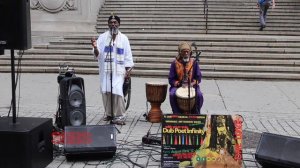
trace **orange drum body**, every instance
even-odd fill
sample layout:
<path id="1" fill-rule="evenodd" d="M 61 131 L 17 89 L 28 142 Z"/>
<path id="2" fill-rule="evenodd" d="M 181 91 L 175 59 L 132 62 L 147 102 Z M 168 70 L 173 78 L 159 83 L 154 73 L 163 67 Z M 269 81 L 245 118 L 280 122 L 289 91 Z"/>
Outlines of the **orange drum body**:
<path id="1" fill-rule="evenodd" d="M 189 114 L 190 112 L 189 108 L 193 109 L 193 108 L 195 104 L 195 92 L 194 88 L 190 88 L 190 101 L 189 100 L 188 91 L 188 87 L 185 88 L 181 87 L 176 90 L 176 94 L 178 107 L 182 110 L 184 114 Z M 190 106 L 189 103 L 189 101 L 190 102 Z"/>
<path id="2" fill-rule="evenodd" d="M 148 102 L 150 102 L 151 106 L 151 108 L 148 114 L 148 118 L 150 122 L 155 123 L 161 122 L 162 116 L 163 114 L 160 107 L 163 102 L 165 101 L 167 92 L 168 84 L 161 82 L 147 82 L 146 85 L 146 97 Z"/>

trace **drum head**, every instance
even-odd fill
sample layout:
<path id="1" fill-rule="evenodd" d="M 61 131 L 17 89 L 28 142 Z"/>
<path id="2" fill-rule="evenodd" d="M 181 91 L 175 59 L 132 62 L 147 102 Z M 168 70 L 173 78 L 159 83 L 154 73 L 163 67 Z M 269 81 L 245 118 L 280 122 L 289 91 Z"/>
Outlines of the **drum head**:
<path id="1" fill-rule="evenodd" d="M 185 88 L 181 87 L 177 89 L 176 92 L 176 96 L 180 98 L 187 99 L 189 96 L 188 97 L 188 92 L 189 92 L 187 87 Z M 190 88 L 190 94 L 190 98 L 194 98 L 195 96 L 195 90 L 194 88 Z"/>
<path id="2" fill-rule="evenodd" d="M 154 103 L 161 103 L 165 101 L 166 96 L 167 92 L 168 84 L 164 82 L 147 82 L 146 85 L 146 95 L 147 101 Z"/>
<path id="3" fill-rule="evenodd" d="M 164 86 L 167 85 L 165 86 L 169 85 L 165 82 L 155 81 L 153 82 L 146 82 L 146 85 L 155 86 Z"/>

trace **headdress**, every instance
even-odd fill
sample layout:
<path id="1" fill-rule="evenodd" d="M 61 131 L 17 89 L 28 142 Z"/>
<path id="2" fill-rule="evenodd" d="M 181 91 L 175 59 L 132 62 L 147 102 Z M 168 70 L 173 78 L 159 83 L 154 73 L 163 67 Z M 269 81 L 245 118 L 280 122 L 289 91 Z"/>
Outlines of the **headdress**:
<path id="1" fill-rule="evenodd" d="M 191 51 L 192 51 L 191 46 L 188 42 L 184 41 L 182 42 L 180 42 L 178 46 L 178 56 L 176 58 L 177 60 L 180 59 L 180 54 L 181 50 L 186 49 L 190 50 Z"/>
<path id="2" fill-rule="evenodd" d="M 112 12 L 109 18 L 108 17 L 108 22 L 113 19 L 116 19 L 120 25 L 120 18 Z"/>
<path id="3" fill-rule="evenodd" d="M 190 50 L 191 52 L 191 46 L 188 42 L 184 41 L 182 43 L 181 41 L 178 47 L 178 52 L 181 52 L 181 50 L 186 49 Z"/>

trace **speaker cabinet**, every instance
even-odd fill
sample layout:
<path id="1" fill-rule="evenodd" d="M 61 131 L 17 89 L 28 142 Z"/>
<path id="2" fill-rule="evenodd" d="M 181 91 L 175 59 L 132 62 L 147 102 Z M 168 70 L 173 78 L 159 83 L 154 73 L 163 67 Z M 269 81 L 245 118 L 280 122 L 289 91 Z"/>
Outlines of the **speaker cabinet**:
<path id="1" fill-rule="evenodd" d="M 256 160 L 264 167 L 277 168 L 296 168 L 300 167 L 300 139 L 293 137 L 291 137 L 279 135 L 268 133 L 263 133 L 261 136 L 255 155 Z"/>
<path id="2" fill-rule="evenodd" d="M 112 157 L 115 155 L 116 149 L 116 128 L 112 125 L 88 125 L 84 126 L 65 126 L 65 139 L 64 144 L 65 150 L 64 148 L 65 155 L 68 160 L 80 159 L 81 160 L 98 159 Z"/>
<path id="3" fill-rule="evenodd" d="M 86 106 L 85 95 L 84 82 L 83 78 L 77 77 L 66 77 L 60 80 L 60 95 L 61 117 L 61 128 L 63 128 L 66 126 L 75 126 L 86 125 Z"/>
<path id="4" fill-rule="evenodd" d="M 0 20 L 1 24 L 0 29 L 0 48 L 5 49 L 16 49 L 23 50 L 31 48 L 31 32 L 30 9 L 30 0 L 1 0 L 0 3 Z"/>
<path id="5" fill-rule="evenodd" d="M 46 118 L 26 118 L 21 117 L 17 118 L 17 121 L 14 125 L 12 122 L 12 118 L 2 117 L 0 120 L 0 168 L 41 168 L 45 167 L 52 162 L 53 158 L 53 146 L 51 141 L 52 139 L 51 135 L 53 126 L 52 119 Z"/>

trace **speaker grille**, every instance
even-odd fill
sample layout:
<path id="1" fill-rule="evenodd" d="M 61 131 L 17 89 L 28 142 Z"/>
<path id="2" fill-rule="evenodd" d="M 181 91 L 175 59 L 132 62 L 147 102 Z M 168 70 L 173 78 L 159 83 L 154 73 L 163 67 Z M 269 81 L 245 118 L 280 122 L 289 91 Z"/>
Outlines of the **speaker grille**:
<path id="1" fill-rule="evenodd" d="M 86 123 L 86 107 L 85 102 L 84 83 L 83 78 L 77 77 L 64 77 L 60 82 L 60 92 L 61 112 L 60 110 L 61 116 L 61 126 L 58 127 L 65 129 L 63 128 L 66 126 L 76 126 L 85 125 Z"/>
<path id="2" fill-rule="evenodd" d="M 72 104 L 70 105 L 74 107 L 78 107 L 82 104 L 83 100 L 83 96 L 81 88 L 77 85 L 73 84 L 71 87 L 69 97 L 69 103 Z"/>
<path id="3" fill-rule="evenodd" d="M 83 125 L 84 119 L 84 115 L 82 111 L 78 110 L 73 110 L 75 111 L 70 112 L 70 122 L 72 126 L 78 126 Z"/>

